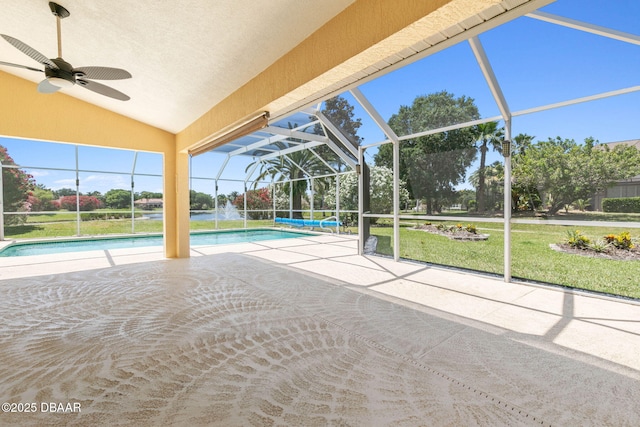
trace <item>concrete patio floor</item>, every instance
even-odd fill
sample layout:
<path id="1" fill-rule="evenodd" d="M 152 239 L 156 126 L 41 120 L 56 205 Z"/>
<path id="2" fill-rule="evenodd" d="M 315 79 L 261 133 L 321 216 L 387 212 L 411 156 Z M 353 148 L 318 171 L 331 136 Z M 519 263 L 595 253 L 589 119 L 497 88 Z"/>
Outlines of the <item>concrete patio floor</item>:
<path id="1" fill-rule="evenodd" d="M 0 413 L 0 424 L 17 425 L 395 425 L 584 425 L 640 426 L 640 303 L 527 284 L 511 284 L 489 277 L 382 258 L 357 256 L 355 237 L 339 234 L 305 238 L 229 245 L 193 247 L 191 259 L 165 260 L 159 247 L 3 259 L 0 269 L 0 400 L 7 403 L 81 403 L 81 412 L 61 414 L 42 413 Z"/>

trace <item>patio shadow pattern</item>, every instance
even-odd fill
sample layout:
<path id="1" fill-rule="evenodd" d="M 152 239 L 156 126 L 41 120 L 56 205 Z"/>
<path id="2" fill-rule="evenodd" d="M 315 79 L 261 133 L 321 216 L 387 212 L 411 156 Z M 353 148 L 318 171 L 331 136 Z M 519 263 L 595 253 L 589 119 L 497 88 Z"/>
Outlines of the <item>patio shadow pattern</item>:
<path id="1" fill-rule="evenodd" d="M 1 413 L 3 425 L 345 425 L 630 425 L 640 423 L 640 376 L 637 370 L 559 347 L 550 350 L 542 341 L 524 340 L 522 334 L 376 292 L 244 253 L 223 253 L 180 260 L 150 262 L 0 282 L 0 319 L 4 325 L 0 337 L 0 395 L 6 402 L 79 402 L 81 413 Z M 561 332 L 553 330 L 551 341 Z"/>

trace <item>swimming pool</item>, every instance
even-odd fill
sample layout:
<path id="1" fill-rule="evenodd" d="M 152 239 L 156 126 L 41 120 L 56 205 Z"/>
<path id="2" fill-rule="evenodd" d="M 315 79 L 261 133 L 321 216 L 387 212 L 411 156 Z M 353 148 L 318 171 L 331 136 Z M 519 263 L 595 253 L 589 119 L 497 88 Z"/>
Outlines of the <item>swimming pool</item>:
<path id="1" fill-rule="evenodd" d="M 138 236 L 136 237 L 128 237 L 94 238 L 89 239 L 50 241 L 42 242 L 14 243 L 0 250 L 0 257 L 8 257 L 53 254 L 71 252 L 146 247 L 163 245 L 163 236 Z M 265 229 L 253 229 L 251 230 L 227 230 L 223 231 L 191 233 L 190 242 L 192 246 L 199 245 L 213 245 L 251 242 L 267 240 L 286 239 L 303 237 L 311 234 L 300 232 Z"/>

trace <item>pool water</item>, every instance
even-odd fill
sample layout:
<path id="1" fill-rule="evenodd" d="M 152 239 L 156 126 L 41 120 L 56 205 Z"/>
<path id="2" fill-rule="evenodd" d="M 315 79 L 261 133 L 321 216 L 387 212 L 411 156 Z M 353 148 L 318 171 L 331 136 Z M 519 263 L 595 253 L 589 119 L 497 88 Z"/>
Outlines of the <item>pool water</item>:
<path id="1" fill-rule="evenodd" d="M 51 242 L 37 242 L 13 244 L 0 251 L 0 257 L 8 257 L 53 254 L 84 251 L 146 247 L 163 245 L 163 236 L 141 236 L 139 237 L 111 238 L 105 238 L 81 240 L 70 240 Z M 267 240 L 286 239 L 310 236 L 306 233 L 278 230 L 255 229 L 257 230 L 242 230 L 220 231 L 204 233 L 191 233 L 190 238 L 190 245 L 210 245 L 240 243 Z"/>

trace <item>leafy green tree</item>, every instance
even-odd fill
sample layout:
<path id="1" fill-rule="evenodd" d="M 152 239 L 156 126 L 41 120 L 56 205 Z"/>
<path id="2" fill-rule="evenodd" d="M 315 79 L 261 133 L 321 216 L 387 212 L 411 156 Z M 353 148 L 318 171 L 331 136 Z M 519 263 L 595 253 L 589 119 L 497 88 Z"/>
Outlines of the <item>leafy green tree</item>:
<path id="1" fill-rule="evenodd" d="M 204 210 L 211 209 L 214 205 L 213 197 L 211 195 L 193 190 L 190 190 L 190 210 Z"/>
<path id="2" fill-rule="evenodd" d="M 29 203 L 31 206 L 31 211 L 51 211 L 57 209 L 53 202 L 54 200 L 54 196 L 53 192 L 42 185 L 39 184 L 33 189 L 32 196 L 29 196 Z"/>
<path id="3" fill-rule="evenodd" d="M 485 209 L 488 205 L 492 209 L 501 207 L 503 203 L 504 185 L 504 167 L 503 163 L 499 161 L 495 161 L 491 165 L 480 168 L 471 174 L 468 181 L 478 189 L 477 194 L 479 196 L 480 183 L 482 179 L 484 183 L 482 193 L 483 200 L 486 202 Z M 482 170 L 483 177 L 479 178 Z M 479 205 L 477 210 L 480 211 Z"/>
<path id="4" fill-rule="evenodd" d="M 456 198 L 456 203 L 460 204 L 463 210 L 470 210 L 470 207 L 475 205 L 476 195 L 476 191 L 469 189 L 464 189 L 457 191 Z"/>
<path id="5" fill-rule="evenodd" d="M 29 197 L 34 187 L 34 182 L 33 177 L 22 170 L 18 168 L 8 168 L 2 167 L 3 193 L 3 210 L 6 212 L 19 212 L 28 209 L 27 202 Z M 6 148 L 0 145 L 0 161 L 3 165 L 16 166 L 15 162 L 8 153 Z M 7 225 L 22 224 L 26 219 L 24 215 L 13 215 L 4 215 L 4 223 Z"/>
<path id="6" fill-rule="evenodd" d="M 375 213 L 386 214 L 392 212 L 393 206 L 393 173 L 390 168 L 383 166 L 373 166 L 370 171 L 371 175 L 370 182 L 371 186 L 370 190 L 371 198 L 371 211 Z M 358 175 L 354 173 L 342 175 L 340 179 L 340 210 L 358 210 Z M 409 193 L 406 188 L 406 184 L 402 179 L 400 182 L 400 204 L 405 206 L 409 201 Z M 335 181 L 333 181 L 327 192 L 327 203 L 335 207 Z"/>
<path id="7" fill-rule="evenodd" d="M 160 192 L 155 192 L 143 191 L 139 193 L 135 193 L 134 196 L 135 200 L 144 199 L 152 199 L 154 198 L 158 199 L 162 199 L 164 195 Z"/>
<path id="8" fill-rule="evenodd" d="M 354 108 L 345 97 L 336 96 L 328 99 L 324 102 L 322 112 L 349 142 L 353 147 L 357 148 L 362 142 L 363 138 L 358 135 L 358 130 L 362 125 L 361 118 L 355 118 Z M 330 147 L 324 145 L 319 147 L 315 148 L 316 152 L 336 170 L 339 172 L 345 171 L 345 164 L 339 157 Z M 315 179 L 314 186 L 314 201 L 315 205 L 324 208 L 326 204 L 325 200 L 331 179 L 329 178 Z M 338 147 L 342 147 L 342 142 L 328 129 L 326 129 L 327 135 Z M 315 133 L 324 135 L 323 127 L 318 123 L 315 127 Z M 356 160 L 346 148 L 342 150 L 344 154 Z"/>
<path id="9" fill-rule="evenodd" d="M 514 210 L 519 211 L 531 210 L 533 211 L 539 208 L 542 202 L 537 187 L 534 185 L 527 185 L 522 181 L 517 181 L 512 182 L 512 205 Z M 528 149 L 532 146 L 535 137 L 527 134 L 520 133 L 513 138 L 511 150 L 513 158 L 524 155 Z"/>
<path id="10" fill-rule="evenodd" d="M 553 215 L 564 207 L 579 199 L 588 199 L 598 191 L 602 191 L 619 180 L 627 179 L 640 174 L 640 152 L 634 147 L 619 144 L 612 150 L 605 145 L 597 145 L 595 139 L 587 138 L 583 144 L 578 144 L 573 140 L 558 138 L 532 144 L 524 153 L 513 157 L 514 171 L 513 175 L 516 182 L 525 186 L 534 186 L 545 196 L 549 204 L 548 214 Z"/>
<path id="11" fill-rule="evenodd" d="M 480 153 L 480 164 L 477 177 L 477 197 L 476 195 L 478 213 L 485 212 L 485 199 L 486 195 L 485 186 L 486 186 L 485 177 L 486 155 L 489 148 L 495 151 L 501 152 L 501 145 L 504 134 L 503 129 L 498 127 L 498 122 L 488 122 L 473 126 L 473 132 L 477 142 Z"/>
<path id="12" fill-rule="evenodd" d="M 356 148 L 362 143 L 363 139 L 357 134 L 358 130 L 362 125 L 361 118 L 354 118 L 354 107 L 344 98 L 340 96 L 336 96 L 326 100 L 322 112 L 340 131 L 352 145 Z M 335 157 L 335 155 L 331 156 L 331 150 L 328 146 L 317 147 L 318 152 L 325 158 Z M 328 130 L 328 137 L 340 146 L 343 144 Z M 318 124 L 315 129 L 317 134 L 323 134 L 322 127 Z M 341 164 L 337 164 L 337 169 L 341 172 Z"/>
<path id="13" fill-rule="evenodd" d="M 476 137 L 472 128 L 463 128 L 420 137 L 402 142 L 400 146 L 400 178 L 408 182 L 408 188 L 413 199 L 425 199 L 427 215 L 440 210 L 443 205 L 454 201 L 456 196 L 455 186 L 463 182 L 468 168 L 475 159 L 477 153 L 474 144 Z M 431 129 L 435 129 L 478 119 L 479 113 L 473 99 L 463 96 L 456 98 L 450 93 L 444 91 L 416 97 L 411 106 L 401 106 L 398 112 L 390 118 L 388 123 L 397 135 L 408 135 Z M 393 148 L 391 144 L 382 145 L 374 158 L 375 164 L 391 168 L 393 161 Z"/>
<path id="14" fill-rule="evenodd" d="M 127 208 L 131 207 L 131 193 L 129 190 L 119 189 L 111 189 L 105 193 L 104 199 L 106 207 L 114 209 L 118 209 Z"/>
<path id="15" fill-rule="evenodd" d="M 76 194 L 76 190 L 69 188 L 62 188 L 54 191 L 54 196 L 55 198 L 59 198 L 65 196 L 75 196 Z"/>

